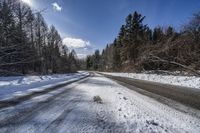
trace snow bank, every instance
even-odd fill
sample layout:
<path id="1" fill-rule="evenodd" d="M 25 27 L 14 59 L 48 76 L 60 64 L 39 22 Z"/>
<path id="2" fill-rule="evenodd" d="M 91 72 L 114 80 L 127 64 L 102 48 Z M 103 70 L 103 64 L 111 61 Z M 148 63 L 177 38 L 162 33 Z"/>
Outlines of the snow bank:
<path id="1" fill-rule="evenodd" d="M 81 72 L 76 73 L 64 74 L 44 75 L 40 76 L 22 76 L 4 77 L 0 77 L 0 100 L 10 98 L 14 96 L 18 96 L 25 95 L 34 91 L 41 91 L 50 87 L 56 86 L 60 84 L 65 84 L 63 83 L 71 82 L 75 80 L 77 80 L 85 76 L 89 75 L 89 73 L 79 71 Z"/>
<path id="2" fill-rule="evenodd" d="M 108 75 L 124 77 L 132 78 L 136 79 L 145 80 L 156 82 L 167 84 L 176 85 L 187 87 L 195 88 L 200 89 L 200 77 L 192 76 L 188 77 L 190 76 L 181 76 L 165 75 L 152 74 L 148 74 L 140 73 L 141 74 L 135 73 L 102 73 L 104 74 L 108 74 Z"/>

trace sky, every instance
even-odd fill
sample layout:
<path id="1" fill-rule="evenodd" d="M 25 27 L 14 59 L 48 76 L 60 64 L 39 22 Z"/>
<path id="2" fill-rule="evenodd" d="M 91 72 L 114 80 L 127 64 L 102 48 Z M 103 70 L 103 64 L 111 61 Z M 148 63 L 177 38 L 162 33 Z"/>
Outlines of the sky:
<path id="1" fill-rule="evenodd" d="M 68 46 L 71 49 L 75 49 L 77 53 L 78 57 L 83 58 L 92 53 L 97 49 L 103 50 L 107 44 L 112 43 L 116 36 L 118 35 L 121 25 L 125 23 L 125 19 L 127 15 L 136 11 L 140 13 L 144 16 L 146 16 L 144 24 L 148 24 L 149 28 L 153 28 L 157 26 L 161 26 L 165 27 L 170 25 L 174 27 L 178 30 L 191 19 L 192 15 L 200 11 L 200 0 L 22 0 L 31 6 L 35 10 L 44 10 L 42 13 L 48 25 L 54 25 L 57 29 L 61 35 L 64 44 Z"/>

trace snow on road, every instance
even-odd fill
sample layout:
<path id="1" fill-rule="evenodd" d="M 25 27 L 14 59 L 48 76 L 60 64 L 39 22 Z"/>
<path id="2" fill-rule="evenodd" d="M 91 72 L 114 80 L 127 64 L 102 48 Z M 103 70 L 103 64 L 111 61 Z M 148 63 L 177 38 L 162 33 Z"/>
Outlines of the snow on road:
<path id="1" fill-rule="evenodd" d="M 0 99 L 10 98 L 14 96 L 26 95 L 26 94 L 31 92 L 34 91 L 39 91 L 62 83 L 66 83 L 70 81 L 76 80 L 86 75 L 88 75 L 88 73 L 84 72 L 78 72 L 80 73 L 62 74 L 47 75 L 41 76 L 23 76 L 5 77 L 0 77 Z"/>
<path id="2" fill-rule="evenodd" d="M 163 83 L 167 84 L 176 85 L 187 87 L 195 88 L 200 89 L 200 77 L 192 76 L 181 76 L 165 75 L 152 74 L 138 73 L 109 73 L 106 72 L 102 74 L 106 74 L 114 76 L 125 77 L 132 78 L 136 79 L 145 80 L 156 82 Z"/>
<path id="3" fill-rule="evenodd" d="M 96 75 L 83 81 L 77 82 L 50 93 L 34 98 L 15 107 L 14 108 L 10 107 L 6 109 L 0 110 L 0 131 L 8 133 L 13 131 L 21 133 L 25 132 L 34 133 L 46 132 L 67 133 L 87 132 L 101 133 L 105 133 L 112 132 L 110 133 L 141 132 L 167 132 L 182 133 L 187 132 L 196 133 L 200 133 L 200 119 L 185 113 L 179 111 L 160 103 L 153 99 L 126 88 L 109 79 L 106 78 L 99 75 Z M 93 102 L 93 97 L 98 95 L 103 99 L 103 104 L 100 104 Z M 59 95 L 55 96 L 55 94 L 62 93 Z M 52 95 L 56 97 L 51 99 Z"/>

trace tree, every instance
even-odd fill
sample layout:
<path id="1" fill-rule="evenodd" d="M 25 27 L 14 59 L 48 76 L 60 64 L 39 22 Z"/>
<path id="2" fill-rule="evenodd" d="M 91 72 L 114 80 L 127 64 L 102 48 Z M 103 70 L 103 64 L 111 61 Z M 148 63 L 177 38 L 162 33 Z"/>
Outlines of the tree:
<path id="1" fill-rule="evenodd" d="M 47 44 L 46 39 L 47 41 L 48 28 L 46 23 L 44 19 L 40 13 L 38 12 L 36 15 L 34 25 L 35 36 L 34 39 L 35 42 L 34 45 L 36 49 L 37 53 L 37 58 L 40 59 L 36 62 L 35 63 L 35 68 L 37 65 L 38 70 L 35 71 L 41 72 L 43 67 L 44 71 L 46 71 L 47 63 L 42 63 L 44 62 L 43 53 L 43 49 Z"/>
<path id="2" fill-rule="evenodd" d="M 113 54 L 112 69 L 115 70 L 120 70 L 121 66 L 121 62 L 120 51 L 121 46 L 120 42 L 116 39 L 115 39 L 112 45 L 113 49 Z"/>
<path id="3" fill-rule="evenodd" d="M 69 54 L 69 58 L 70 70 L 73 72 L 77 71 L 78 66 L 77 61 L 77 56 L 75 51 L 73 49 Z"/>
<path id="4" fill-rule="evenodd" d="M 87 67 L 94 70 L 115 71 L 133 71 L 140 72 L 144 70 L 148 70 L 163 71 L 163 70 L 174 71 L 175 70 L 192 72 L 194 74 L 199 75 L 199 72 L 195 71 L 200 68 L 200 60 L 199 62 L 200 54 L 200 13 L 195 14 L 193 18 L 184 28 L 181 32 L 176 32 L 174 28 L 170 26 L 165 29 L 165 31 L 163 27 L 157 27 L 152 30 L 148 26 L 143 24 L 144 17 L 140 14 L 136 12 L 127 16 L 125 24 L 121 26 L 119 33 L 116 39 L 112 43 L 107 45 L 100 56 L 100 66 L 96 65 L 98 60 L 95 58 L 98 52 L 92 55 L 87 57 Z"/>
<path id="5" fill-rule="evenodd" d="M 0 44 L 1 50 L 1 64 L 0 66 L 4 68 L 5 67 L 9 70 L 16 66 L 17 65 L 21 65 L 22 68 L 22 64 L 28 61 L 24 56 L 25 51 L 26 47 L 23 42 L 22 40 L 23 38 L 25 42 L 23 31 L 22 33 L 22 28 L 20 31 L 19 28 L 19 23 L 17 24 L 15 24 L 16 18 L 15 20 L 15 15 L 11 9 L 11 8 L 10 4 L 5 1 L 4 1 L 1 7 L 1 9 L 0 14 L 1 12 L 0 19 L 0 30 L 1 34 L 0 36 L 1 40 Z M 22 73 L 24 73 L 24 70 L 21 69 Z M 18 32 L 19 31 L 21 32 Z"/>
<path id="6" fill-rule="evenodd" d="M 93 68 L 93 60 L 92 56 L 87 56 L 86 61 L 86 68 L 89 70 Z"/>
<path id="7" fill-rule="evenodd" d="M 62 44 L 61 38 L 54 26 L 52 26 L 51 25 L 50 30 L 48 34 L 48 42 L 49 56 L 48 58 L 50 62 L 49 61 L 50 65 L 50 70 L 54 73 L 56 73 L 59 66 L 58 64 L 59 64 L 60 53 L 59 49 Z"/>
<path id="8" fill-rule="evenodd" d="M 174 27 L 169 26 L 167 29 L 166 33 L 167 37 L 171 37 L 174 33 L 175 32 L 173 28 Z"/>
<path id="9" fill-rule="evenodd" d="M 153 35 L 153 40 L 154 44 L 158 43 L 161 39 L 162 41 L 162 38 L 164 34 L 161 27 L 156 27 L 158 28 L 154 28 Z"/>
<path id="10" fill-rule="evenodd" d="M 93 63 L 94 70 L 98 70 L 100 65 L 100 54 L 99 50 L 96 50 L 93 58 L 94 60 L 94 65 Z"/>
<path id="11" fill-rule="evenodd" d="M 74 65 L 77 59 L 74 50 L 70 55 L 68 50 L 68 48 L 63 46 L 62 40 L 58 32 L 54 26 L 51 26 L 49 29 L 41 13 L 42 12 L 38 12 L 34 13 L 28 5 L 19 0 L 2 0 L 0 3 L 0 67 L 0 71 L 15 73 L 20 73 L 24 74 L 29 73 L 51 73 L 70 72 L 70 67 L 75 70 L 70 60 L 74 59 L 73 60 Z M 64 70 L 62 65 L 65 65 Z"/>

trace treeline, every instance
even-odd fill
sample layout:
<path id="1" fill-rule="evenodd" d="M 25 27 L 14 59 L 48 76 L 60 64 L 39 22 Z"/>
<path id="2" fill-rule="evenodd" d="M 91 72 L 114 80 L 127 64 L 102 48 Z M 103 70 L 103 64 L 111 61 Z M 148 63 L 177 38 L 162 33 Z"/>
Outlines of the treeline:
<path id="1" fill-rule="evenodd" d="M 172 71 L 176 70 L 183 71 L 189 71 L 194 73 L 199 74 L 196 70 L 200 69 L 200 13 L 195 14 L 192 19 L 189 23 L 182 27 L 182 29 L 178 32 L 172 27 L 170 26 L 166 28 L 158 27 L 151 29 L 145 24 L 143 24 L 145 17 L 135 11 L 134 13 L 127 16 L 125 25 L 122 25 L 120 31 L 118 35 L 112 44 L 107 45 L 105 49 L 104 48 L 101 54 L 100 54 L 98 49 L 94 55 L 88 56 L 86 61 L 87 63 L 87 69 L 93 70 L 110 71 L 129 71 L 137 72 L 153 70 L 168 70 Z"/>
<path id="2" fill-rule="evenodd" d="M 56 73 L 71 72 L 76 71 L 79 65 L 77 60 L 75 51 L 69 51 L 67 47 L 63 45 L 62 40 L 60 35 L 54 26 L 48 27 L 41 13 L 42 12 L 36 12 L 32 11 L 30 7 L 19 0 L 1 0 L 0 3 L 0 73 L 9 73 L 13 74 L 15 73 L 19 74 L 19 73 L 23 74 L 32 73 L 43 74 Z"/>

